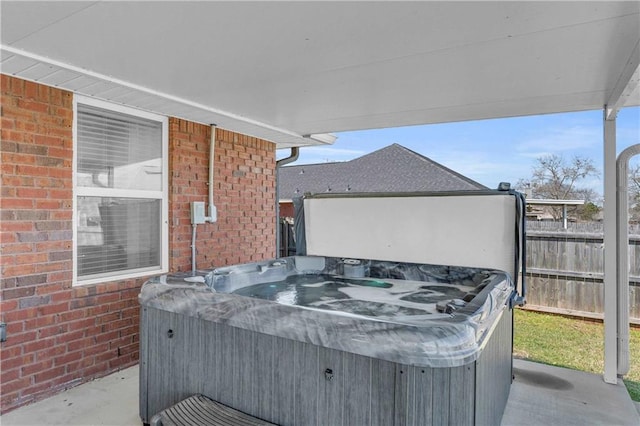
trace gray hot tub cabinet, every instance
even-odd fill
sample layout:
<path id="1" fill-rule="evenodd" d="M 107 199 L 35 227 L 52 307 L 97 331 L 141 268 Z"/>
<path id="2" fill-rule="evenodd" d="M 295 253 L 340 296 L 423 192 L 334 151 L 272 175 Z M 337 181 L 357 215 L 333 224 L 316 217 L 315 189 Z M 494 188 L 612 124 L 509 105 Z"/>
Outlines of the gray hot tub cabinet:
<path id="1" fill-rule="evenodd" d="M 141 321 L 140 398 L 140 413 L 143 422 L 148 423 L 153 415 L 194 394 L 200 393 L 222 403 L 259 418 L 282 425 L 499 425 L 508 398 L 512 376 L 511 362 L 512 310 L 505 310 L 479 358 L 468 365 L 448 368 L 419 367 L 391 362 L 259 333 L 153 308 L 143 307 Z"/>
<path id="2" fill-rule="evenodd" d="M 194 394 L 200 394 L 253 416 L 281 425 L 499 425 L 508 397 L 512 375 L 512 311 L 508 305 L 514 288 L 507 275 L 491 270 L 475 274 L 486 277 L 479 285 L 485 288 L 465 308 L 448 316 L 424 320 L 425 324 L 397 323 L 300 307 L 215 291 L 202 282 L 185 281 L 185 277 L 165 276 L 146 283 L 141 294 L 140 413 L 143 422 L 148 422 L 153 415 Z M 425 265 L 406 266 L 393 263 L 394 273 L 403 270 L 415 275 L 423 273 Z M 259 265 L 254 275 L 262 277 L 272 271 Z M 460 268 L 449 268 L 451 276 L 460 276 Z M 228 275 L 232 282 L 249 274 Z M 438 276 L 443 267 L 435 267 Z"/>

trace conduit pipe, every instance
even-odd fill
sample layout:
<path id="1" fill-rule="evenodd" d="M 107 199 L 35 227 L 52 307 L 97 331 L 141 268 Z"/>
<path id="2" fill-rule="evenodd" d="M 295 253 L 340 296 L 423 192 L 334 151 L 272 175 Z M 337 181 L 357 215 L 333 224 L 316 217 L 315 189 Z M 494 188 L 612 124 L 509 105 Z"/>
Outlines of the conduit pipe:
<path id="1" fill-rule="evenodd" d="M 196 243 L 197 225 L 204 223 L 212 223 L 217 221 L 217 210 L 214 204 L 214 165 L 215 157 L 216 125 L 212 123 L 211 130 L 209 157 L 208 190 L 208 217 L 204 211 L 204 202 L 191 202 L 191 209 L 192 235 L 191 247 L 192 265 L 192 275 L 195 276 L 196 272 Z"/>
<path id="2" fill-rule="evenodd" d="M 275 206 L 275 210 L 276 216 L 275 220 L 276 240 L 276 257 L 280 257 L 281 241 L 281 235 L 279 225 L 280 221 L 279 216 L 280 212 L 279 203 L 279 171 L 280 167 L 290 163 L 294 162 L 298 159 L 299 155 L 299 147 L 292 147 L 291 152 L 289 156 L 282 159 L 276 161 L 276 183 Z"/>
<path id="3" fill-rule="evenodd" d="M 616 160 L 616 171 L 617 189 L 616 193 L 617 205 L 617 318 L 617 376 L 623 376 L 629 372 L 629 280 L 628 243 L 629 239 L 628 220 L 628 180 L 629 160 L 634 156 L 640 154 L 640 144 L 636 144 L 623 150 Z"/>
<path id="4" fill-rule="evenodd" d="M 208 197 L 209 205 L 208 214 L 205 218 L 206 222 L 212 223 L 217 221 L 217 212 L 216 208 L 214 204 L 214 171 L 215 149 L 216 133 L 217 127 L 214 123 L 211 126 L 211 137 L 209 155 L 209 164 Z"/>
<path id="5" fill-rule="evenodd" d="M 193 223 L 195 224 L 192 224 L 192 239 L 191 246 L 192 266 L 192 276 L 196 276 L 196 234 L 197 224 Z"/>

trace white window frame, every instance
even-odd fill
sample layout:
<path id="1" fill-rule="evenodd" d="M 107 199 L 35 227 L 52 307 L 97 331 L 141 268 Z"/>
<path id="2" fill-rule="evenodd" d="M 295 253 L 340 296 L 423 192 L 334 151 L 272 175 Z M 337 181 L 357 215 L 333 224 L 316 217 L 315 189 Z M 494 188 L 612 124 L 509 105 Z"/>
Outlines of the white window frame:
<path id="1" fill-rule="evenodd" d="M 118 281 L 152 275 L 167 273 L 169 268 L 169 249 L 168 202 L 169 195 L 168 184 L 169 180 L 168 141 L 168 118 L 157 114 L 80 95 L 74 95 L 73 106 L 73 140 L 74 144 L 73 157 L 73 270 L 72 286 L 80 286 L 114 281 Z M 77 186 L 78 125 L 78 105 L 92 106 L 160 122 L 162 126 L 162 189 L 158 191 L 149 191 L 114 189 L 88 188 Z M 102 274 L 85 279 L 78 277 L 78 198 L 84 196 L 103 196 L 135 198 L 161 199 L 161 234 L 160 239 L 162 247 L 160 248 L 161 258 L 160 267 L 141 268 Z"/>

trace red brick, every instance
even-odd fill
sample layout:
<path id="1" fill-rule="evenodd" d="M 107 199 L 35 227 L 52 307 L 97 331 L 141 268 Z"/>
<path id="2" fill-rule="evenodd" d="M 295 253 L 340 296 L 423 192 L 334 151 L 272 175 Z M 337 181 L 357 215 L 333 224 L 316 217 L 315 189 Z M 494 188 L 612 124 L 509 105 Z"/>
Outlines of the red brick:
<path id="1" fill-rule="evenodd" d="M 50 193 L 46 189 L 26 188 L 17 188 L 17 196 L 25 198 L 48 198 Z"/>
<path id="2" fill-rule="evenodd" d="M 49 261 L 48 262 L 35 265 L 35 272 L 41 273 L 44 272 L 56 272 L 68 270 L 71 270 L 72 266 L 72 261 L 61 262 L 57 262 Z"/>
<path id="3" fill-rule="evenodd" d="M 103 314 L 110 312 L 109 307 L 109 305 L 105 304 L 106 305 L 93 306 L 87 309 L 89 310 L 87 311 L 89 316 L 95 316 Z"/>
<path id="4" fill-rule="evenodd" d="M 38 307 L 38 311 L 40 315 L 48 315 L 65 312 L 69 310 L 69 302 L 62 302 L 55 304 L 50 304 L 43 306 Z"/>
<path id="5" fill-rule="evenodd" d="M 24 99 L 34 100 L 38 99 L 38 84 L 33 82 L 14 79 L 12 83 L 12 89 L 16 83 L 22 83 L 24 92 Z"/>
<path id="6" fill-rule="evenodd" d="M 56 337 L 55 341 L 57 345 L 60 344 L 65 344 L 71 342 L 77 341 L 81 339 L 85 336 L 85 329 L 80 329 L 82 330 L 70 331 L 62 335 L 56 336 Z"/>
<path id="7" fill-rule="evenodd" d="M 35 294 L 36 287 L 31 286 L 29 287 L 19 287 L 11 289 L 5 290 L 2 293 L 2 297 L 4 300 L 17 299 L 32 296 Z M 3 311 L 6 312 L 8 311 Z"/>
<path id="8" fill-rule="evenodd" d="M 13 321 L 25 320 L 30 318 L 34 318 L 37 316 L 37 312 L 35 308 L 20 309 L 16 308 L 16 309 L 9 311 L 3 311 L 4 319 L 6 322 Z"/>
<path id="9" fill-rule="evenodd" d="M 18 164 L 28 164 L 32 165 L 36 164 L 37 158 L 35 155 L 21 154 L 18 153 L 14 154 L 8 154 L 5 149 L 5 153 L 2 160 L 9 163 Z M 12 137 L 11 134 L 18 134 L 18 132 L 8 132 L 9 134 L 5 140 L 15 140 L 15 137 Z M 23 144 L 17 144 L 16 149 L 20 146 Z"/>
<path id="10" fill-rule="evenodd" d="M 96 304 L 106 304 L 120 300 L 120 294 L 118 293 L 107 293 L 109 294 L 104 294 L 97 296 L 96 300 Z"/>
<path id="11" fill-rule="evenodd" d="M 96 355 L 94 359 L 97 364 L 105 362 L 118 357 L 118 351 L 116 350 L 109 350 L 111 351 L 104 352 Z"/>
<path id="12" fill-rule="evenodd" d="M 53 364 L 53 359 L 48 359 L 24 366 L 21 368 L 22 376 L 25 377 L 44 371 L 51 368 Z"/>
<path id="13" fill-rule="evenodd" d="M 84 330 L 88 329 L 87 328 L 95 325 L 96 319 L 94 318 L 85 318 L 87 319 L 82 319 L 75 321 L 69 323 L 68 326 L 69 331 Z M 73 311 L 76 312 L 82 312 L 80 311 Z"/>
<path id="14" fill-rule="evenodd" d="M 93 357 L 83 357 L 78 360 L 66 363 L 66 371 L 69 373 L 75 372 L 79 372 L 83 377 L 88 378 L 88 376 L 85 372 L 85 368 L 86 369 L 94 365 L 95 365 L 95 361 Z"/>
<path id="15" fill-rule="evenodd" d="M 51 337 L 49 338 L 42 338 L 35 340 L 29 342 L 24 344 L 24 353 L 33 353 L 55 346 L 55 339 Z"/>
<path id="16" fill-rule="evenodd" d="M 12 346 L 21 344 L 32 341 L 36 338 L 36 331 L 29 331 L 27 332 L 21 333 L 10 336 L 8 336 L 6 341 L 3 346 L 3 351 L 6 346 Z"/>
<path id="17" fill-rule="evenodd" d="M 136 364 L 137 360 L 138 360 L 138 356 L 137 351 L 136 353 L 132 353 L 125 356 L 122 356 L 113 360 L 109 361 L 109 368 L 112 369 L 124 368 Z"/>
<path id="18" fill-rule="evenodd" d="M 95 323 L 98 324 L 103 324 L 115 321 L 121 318 L 121 316 L 120 312 L 111 312 L 111 313 L 97 317 Z"/>
<path id="19" fill-rule="evenodd" d="M 53 283 L 54 282 L 62 282 L 66 283 L 70 285 L 72 278 L 72 271 L 66 270 L 68 271 L 50 272 L 48 275 L 48 281 Z"/>
<path id="20" fill-rule="evenodd" d="M 124 328 L 120 330 L 119 329 L 121 336 L 125 337 L 129 337 L 130 336 L 137 340 L 138 336 L 140 323 L 140 319 L 139 317 L 135 317 L 132 325 L 129 327 Z"/>
<path id="21" fill-rule="evenodd" d="M 73 341 L 68 343 L 67 346 L 68 351 L 72 351 L 89 348 L 90 347 L 95 344 L 95 341 L 93 337 L 87 337 L 89 338 L 85 338 Z"/>
<path id="22" fill-rule="evenodd" d="M 45 382 L 49 380 L 54 379 L 59 376 L 63 375 L 66 371 L 65 366 L 55 367 L 49 370 L 39 373 L 34 376 L 35 383 L 40 383 Z"/>
<path id="23" fill-rule="evenodd" d="M 37 100 L 42 101 L 48 104 L 50 104 L 50 87 L 48 86 L 42 85 L 38 85 L 37 88 Z"/>
<path id="24" fill-rule="evenodd" d="M 85 357 L 106 352 L 109 351 L 109 345 L 106 343 L 100 343 L 102 342 L 110 340 L 118 335 L 115 333 L 116 336 L 110 335 L 112 336 L 107 335 L 97 336 L 100 337 L 104 336 L 104 339 L 98 339 L 98 345 L 91 346 L 84 349 L 83 354 Z"/>
<path id="25" fill-rule="evenodd" d="M 2 248 L 2 253 L 4 257 L 9 254 L 20 253 L 25 253 L 30 252 L 33 248 L 33 244 L 27 243 L 21 243 L 17 244 L 4 244 Z"/>
<path id="26" fill-rule="evenodd" d="M 139 318 L 140 308 L 138 304 L 137 300 L 131 300 L 130 303 L 133 307 L 121 310 L 121 315 L 123 319 L 126 318 Z"/>
<path id="27" fill-rule="evenodd" d="M 63 283 L 49 283 L 47 278 L 48 278 L 47 274 L 41 274 L 34 277 L 45 277 L 41 281 L 34 284 L 40 284 L 37 289 L 37 294 L 41 295 L 45 295 L 49 294 L 49 295 L 60 292 L 67 289 L 67 286 Z M 68 291 L 70 295 L 72 291 Z"/>
<path id="28" fill-rule="evenodd" d="M 69 323 L 69 326 L 77 320 L 83 319 L 85 316 L 85 311 L 83 310 L 73 310 L 65 312 L 58 314 L 57 316 L 60 323 Z"/>
<path id="29" fill-rule="evenodd" d="M 26 354 L 28 355 L 21 356 L 14 358 L 7 359 L 2 361 L 2 370 L 9 370 L 33 363 L 34 359 L 34 354 Z M 1 382 L 5 382 L 4 378 Z"/>
<path id="30" fill-rule="evenodd" d="M 49 337 L 58 335 L 63 334 L 67 331 L 67 325 L 62 324 L 64 325 L 55 325 L 39 329 L 38 332 L 39 339 L 43 339 Z"/>
<path id="31" fill-rule="evenodd" d="M 36 329 L 42 327 L 49 326 L 55 323 L 57 318 L 55 315 L 51 315 L 47 316 L 39 316 L 35 318 L 25 321 L 25 327 L 28 329 Z"/>
<path id="32" fill-rule="evenodd" d="M 0 208 L 5 209 L 26 209 L 33 208 L 34 203 L 33 200 L 21 198 L 2 198 L 0 201 Z"/>
<path id="33" fill-rule="evenodd" d="M 75 362 L 83 358 L 83 351 L 79 350 L 81 351 L 69 352 L 61 355 L 54 358 L 54 365 L 56 366 L 65 365 L 70 363 Z"/>
<path id="34" fill-rule="evenodd" d="M 106 330 L 116 330 L 124 328 L 133 324 L 133 322 L 132 318 L 126 318 L 128 319 L 123 319 L 118 321 L 114 321 L 107 324 L 106 325 Z"/>
<path id="35" fill-rule="evenodd" d="M 52 303 L 60 302 L 65 301 L 69 301 L 71 298 L 71 292 L 69 291 L 63 291 L 55 293 L 54 293 L 50 295 Z"/>
<path id="36" fill-rule="evenodd" d="M 18 306 L 18 302 L 15 300 L 0 300 L 0 312 L 8 312 L 16 310 Z"/>
<path id="37" fill-rule="evenodd" d="M 2 394 L 7 394 L 25 389 L 31 384 L 31 380 L 28 376 L 27 378 L 18 379 L 10 382 L 2 383 Z"/>
<path id="38" fill-rule="evenodd" d="M 42 102 L 37 102 L 18 99 L 18 107 L 22 109 L 27 111 L 40 112 L 48 112 L 49 108 L 49 104 Z"/>
<path id="39" fill-rule="evenodd" d="M 57 209 L 63 208 L 63 203 L 59 200 L 50 200 L 46 199 L 48 200 L 36 200 L 35 205 L 36 209 L 54 210 Z"/>
<path id="40" fill-rule="evenodd" d="M 66 353 L 66 348 L 63 346 L 56 346 L 40 351 L 36 353 L 36 359 L 40 360 L 51 359 L 59 355 Z"/>
<path id="41" fill-rule="evenodd" d="M 48 253 L 30 253 L 28 254 L 21 254 L 15 256 L 16 264 L 24 264 L 43 263 L 48 260 Z"/>
<path id="42" fill-rule="evenodd" d="M 7 335 L 11 335 L 20 333 L 24 331 L 24 323 L 22 322 L 11 322 L 7 324 L 6 325 L 6 333 Z"/>

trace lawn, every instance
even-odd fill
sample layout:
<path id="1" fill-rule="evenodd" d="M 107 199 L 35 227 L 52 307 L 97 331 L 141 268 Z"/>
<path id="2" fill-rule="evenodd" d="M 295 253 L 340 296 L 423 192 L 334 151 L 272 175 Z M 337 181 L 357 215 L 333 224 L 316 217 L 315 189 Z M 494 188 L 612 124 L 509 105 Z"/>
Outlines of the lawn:
<path id="1" fill-rule="evenodd" d="M 603 370 L 603 323 L 588 321 L 517 309 L 515 316 L 514 356 L 532 361 L 600 374 Z M 631 368 L 624 381 L 632 399 L 640 402 L 640 334 L 640 329 L 632 327 L 630 335 Z"/>

